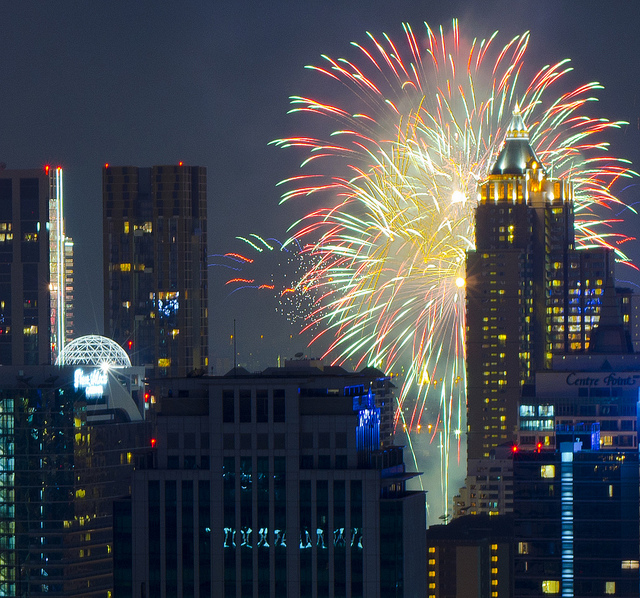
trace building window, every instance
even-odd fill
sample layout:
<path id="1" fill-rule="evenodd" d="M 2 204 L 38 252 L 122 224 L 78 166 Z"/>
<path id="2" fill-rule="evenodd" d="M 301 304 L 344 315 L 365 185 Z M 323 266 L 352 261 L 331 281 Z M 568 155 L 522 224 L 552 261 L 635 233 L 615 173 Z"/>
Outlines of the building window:
<path id="1" fill-rule="evenodd" d="M 557 580 L 546 580 L 542 582 L 542 592 L 545 594 L 558 594 L 560 591 L 560 582 Z"/>
<path id="2" fill-rule="evenodd" d="M 544 478 L 551 479 L 555 477 L 555 466 L 553 465 L 542 465 L 541 468 L 541 477 Z"/>
<path id="3" fill-rule="evenodd" d="M 615 581 L 608 581 L 606 582 L 605 583 L 605 594 L 610 595 L 611 595 L 615 594 L 616 590 L 616 586 Z"/>

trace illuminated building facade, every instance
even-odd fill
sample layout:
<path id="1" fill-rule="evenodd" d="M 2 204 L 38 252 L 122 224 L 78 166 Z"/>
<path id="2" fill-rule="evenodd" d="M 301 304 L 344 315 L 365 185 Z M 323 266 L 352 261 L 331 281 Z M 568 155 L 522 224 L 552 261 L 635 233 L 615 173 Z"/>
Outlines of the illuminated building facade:
<path id="1" fill-rule="evenodd" d="M 522 385 L 532 382 L 535 372 L 549 367 L 554 355 L 587 351 L 589 344 L 589 332 L 598 321 L 604 285 L 613 275 L 614 256 L 606 249 L 575 250 L 574 241 L 573 191 L 570 182 L 550 178 L 529 144 L 528 134 L 520 113 L 516 111 L 502 149 L 487 180 L 480 185 L 476 219 L 476 250 L 467 253 L 467 347 L 468 459 L 488 458 L 492 448 L 515 438 L 519 403 Z"/>
<path id="2" fill-rule="evenodd" d="M 145 368 L 141 366 L 132 366 L 128 355 L 119 345 L 110 339 L 97 335 L 87 335 L 69 342 L 56 360 L 56 366 L 74 366 L 74 387 L 84 389 L 87 400 L 86 415 L 88 423 L 111 422 L 115 420 L 115 413 L 124 412 L 130 421 L 140 421 L 149 407 L 149 396 L 144 392 Z"/>
<path id="3" fill-rule="evenodd" d="M 66 279 L 64 243 L 65 239 L 63 213 L 63 177 L 61 168 L 18 170 L 0 170 L 0 365 L 31 365 L 52 363 L 65 342 L 65 299 Z"/>
<path id="4" fill-rule="evenodd" d="M 516 547 L 514 574 L 514 598 L 549 595 L 574 597 L 637 596 L 640 585 L 639 568 L 639 525 L 638 513 L 639 487 L 637 450 L 621 451 L 588 450 L 577 440 L 568 436 L 555 450 L 519 451 L 514 456 L 514 528 Z M 580 430 L 577 435 L 585 437 Z"/>
<path id="5" fill-rule="evenodd" d="M 233 370 L 223 377 L 178 379 L 151 382 L 150 389 L 156 403 L 156 467 L 135 473 L 131 499 L 116 504 L 116 535 L 114 553 L 119 572 L 115 587 L 116 595 L 146 598 L 170 596 L 261 596 L 277 598 L 341 596 L 348 597 L 395 597 L 426 596 L 425 493 L 408 491 L 404 483 L 415 475 L 406 471 L 401 448 L 380 441 L 380 423 L 393 404 L 391 380 L 375 370 L 350 374 L 341 369 L 287 366 L 252 375 L 243 370 Z"/>
<path id="6" fill-rule="evenodd" d="M 183 376 L 192 371 L 206 371 L 208 360 L 206 168 L 181 164 L 173 166 L 156 166 L 148 168 L 105 166 L 103 170 L 104 326 L 105 334 L 127 349 L 134 365 L 144 365 L 156 376 Z"/>
<path id="7" fill-rule="evenodd" d="M 44 596 L 105 598 L 113 593 L 113 561 L 112 500 L 128 493 L 133 467 L 146 465 L 150 434 L 145 422 L 131 422 L 123 410 L 113 409 L 114 423 L 93 424 L 88 423 L 86 389 L 75 384 L 76 367 L 40 366 L 3 366 L 0 373 L 0 596 Z"/>
<path id="8" fill-rule="evenodd" d="M 65 265 L 66 275 L 64 299 L 65 303 L 65 320 L 66 326 L 65 339 L 65 343 L 75 338 L 74 298 L 75 281 L 74 276 L 74 258 L 73 251 L 74 247 L 73 240 L 69 237 L 65 237 L 64 251 L 65 253 Z"/>

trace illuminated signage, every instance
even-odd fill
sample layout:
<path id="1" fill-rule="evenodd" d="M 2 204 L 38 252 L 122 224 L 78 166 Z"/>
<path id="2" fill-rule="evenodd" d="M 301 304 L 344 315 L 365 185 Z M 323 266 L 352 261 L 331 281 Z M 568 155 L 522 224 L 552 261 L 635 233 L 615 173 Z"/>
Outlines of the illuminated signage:
<path id="1" fill-rule="evenodd" d="M 613 373 L 605 375 L 591 374 L 591 375 L 571 373 L 566 378 L 566 383 L 571 386 L 590 387 L 636 386 L 640 377 L 638 374 L 617 374 Z"/>
<path id="2" fill-rule="evenodd" d="M 104 387 L 108 382 L 107 372 L 100 369 L 93 369 L 87 372 L 79 368 L 75 370 L 74 377 L 74 387 L 77 389 L 84 389 L 86 397 L 102 397 L 104 394 Z"/>

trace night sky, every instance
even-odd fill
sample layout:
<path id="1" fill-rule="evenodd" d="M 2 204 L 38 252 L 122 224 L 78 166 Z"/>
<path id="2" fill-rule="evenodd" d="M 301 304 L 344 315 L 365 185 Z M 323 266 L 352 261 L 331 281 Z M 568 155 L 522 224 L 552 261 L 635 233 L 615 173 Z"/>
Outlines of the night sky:
<path id="1" fill-rule="evenodd" d="M 279 206 L 278 182 L 296 173 L 304 154 L 267 145 L 276 138 L 318 133 L 308 116 L 287 116 L 290 95 L 330 96 L 319 76 L 303 68 L 321 61 L 320 55 L 356 57 L 348 42 L 366 42 L 365 31 L 401 39 L 403 20 L 422 34 L 425 20 L 435 29 L 457 17 L 464 36 L 482 38 L 499 29 L 501 46 L 518 33 L 532 31 L 526 62 L 534 70 L 569 56 L 575 70 L 567 80 L 574 87 L 595 79 L 605 86 L 590 114 L 631 123 L 610 138 L 612 154 L 628 158 L 640 169 L 640 7 L 633 1 L 444 2 L 339 0 L 311 1 L 202 1 L 132 0 L 34 2 L 4 2 L 0 19 L 0 52 L 2 63 L 0 128 L 4 145 L 0 158 L 10 168 L 32 168 L 47 164 L 64 166 L 67 231 L 76 243 L 76 329 L 79 334 L 102 332 L 102 244 L 101 169 L 104 164 L 146 166 L 181 162 L 208 167 L 209 251 L 212 255 L 240 249 L 236 236 L 252 233 L 285 239 L 287 226 L 315 205 L 310 200 Z M 228 296 L 227 271 L 210 269 L 211 359 L 232 356 L 228 340 L 236 318 L 240 358 L 252 370 L 274 364 L 277 355 L 290 356 L 299 351 L 314 353 L 297 334 L 299 327 L 275 314 L 275 301 L 251 291 Z M 640 201 L 640 188 L 637 183 L 619 194 L 629 205 Z M 617 275 L 638 286 L 640 277 L 627 267 Z M 627 243 L 626 251 L 640 264 L 640 244 Z M 639 221 L 627 221 L 625 232 L 635 235 Z"/>

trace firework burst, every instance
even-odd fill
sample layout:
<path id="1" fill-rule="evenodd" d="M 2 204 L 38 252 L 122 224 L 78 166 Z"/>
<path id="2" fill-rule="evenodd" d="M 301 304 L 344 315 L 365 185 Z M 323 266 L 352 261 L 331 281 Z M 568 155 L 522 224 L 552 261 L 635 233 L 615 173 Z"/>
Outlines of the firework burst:
<path id="1" fill-rule="evenodd" d="M 593 82 L 548 100 L 554 89 L 561 89 L 570 67 L 567 59 L 541 69 L 527 82 L 522 83 L 529 33 L 514 37 L 504 47 L 497 43 L 497 32 L 485 40 L 462 41 L 456 20 L 449 34 L 427 27 L 420 37 L 406 24 L 401 47 L 385 35 L 378 39 L 369 33 L 367 45 L 353 43 L 359 61 L 323 57 L 324 65 L 309 67 L 339 86 L 348 109 L 301 96 L 291 97 L 292 112 L 310 113 L 328 120 L 332 127 L 326 139 L 294 137 L 274 141 L 277 146 L 302 148 L 307 154 L 302 166 L 305 173 L 282 182 L 284 202 L 300 196 L 322 195 L 321 206 L 292 226 L 292 238 L 312 260 L 295 287 L 315 292 L 313 306 L 307 317 L 309 327 L 316 327 L 315 340 L 328 339 L 326 355 L 336 363 L 353 362 L 403 374 L 395 421 L 411 435 L 428 428 L 441 449 L 441 480 L 446 514 L 450 452 L 460 454 L 460 439 L 465 409 L 464 325 L 464 253 L 474 247 L 473 215 L 478 182 L 484 178 L 499 149 L 514 108 L 518 103 L 530 131 L 532 146 L 554 177 L 571 177 L 575 188 L 576 235 L 579 246 L 605 245 L 613 249 L 619 262 L 629 261 L 619 247 L 626 239 L 610 228 L 615 219 L 603 219 L 598 208 L 621 204 L 611 189 L 618 178 L 632 175 L 627 162 L 607 155 L 606 132 L 623 124 L 589 117 L 584 112 L 600 86 Z M 427 427 L 424 413 L 433 405 L 432 420 Z"/>

